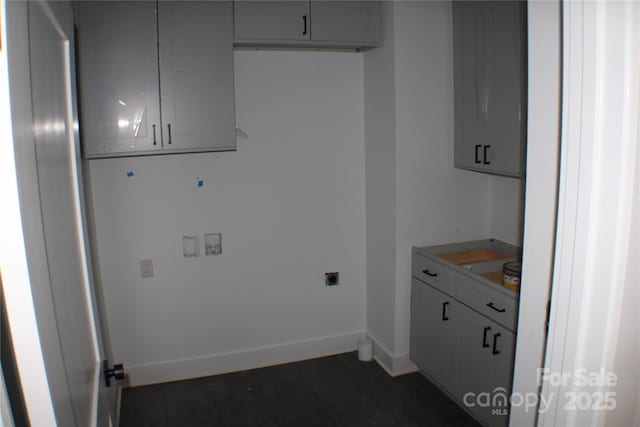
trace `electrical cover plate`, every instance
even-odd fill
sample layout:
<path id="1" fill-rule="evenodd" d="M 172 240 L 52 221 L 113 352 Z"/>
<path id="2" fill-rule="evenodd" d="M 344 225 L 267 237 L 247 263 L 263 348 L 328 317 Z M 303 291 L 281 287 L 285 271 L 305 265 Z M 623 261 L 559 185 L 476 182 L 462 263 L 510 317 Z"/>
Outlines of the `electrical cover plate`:
<path id="1" fill-rule="evenodd" d="M 205 234 L 205 256 L 214 255 L 218 255 L 222 253 L 221 244 L 221 233 L 215 233 L 211 234 Z"/>
<path id="2" fill-rule="evenodd" d="M 188 258 L 193 257 L 199 257 L 199 245 L 197 237 L 193 236 L 183 236 L 182 241 L 183 239 L 183 255 Z"/>

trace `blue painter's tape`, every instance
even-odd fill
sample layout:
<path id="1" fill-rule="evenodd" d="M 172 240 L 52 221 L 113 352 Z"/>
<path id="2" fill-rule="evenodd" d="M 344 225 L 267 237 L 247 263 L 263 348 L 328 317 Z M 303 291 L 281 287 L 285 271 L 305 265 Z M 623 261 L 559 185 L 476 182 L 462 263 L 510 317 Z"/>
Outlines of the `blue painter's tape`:
<path id="1" fill-rule="evenodd" d="M 133 177 L 134 175 L 135 174 L 131 171 L 130 171 L 126 173 L 126 176 L 129 177 Z"/>

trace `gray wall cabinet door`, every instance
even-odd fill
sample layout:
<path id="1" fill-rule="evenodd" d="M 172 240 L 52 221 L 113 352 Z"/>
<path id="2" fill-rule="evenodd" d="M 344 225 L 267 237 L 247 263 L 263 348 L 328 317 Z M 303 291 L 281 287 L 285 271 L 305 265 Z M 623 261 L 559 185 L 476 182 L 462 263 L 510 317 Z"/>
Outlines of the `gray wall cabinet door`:
<path id="1" fill-rule="evenodd" d="M 343 42 L 358 44 L 382 45 L 382 26 L 381 3 L 374 1 L 311 1 L 310 12 L 313 20 L 312 41 Z"/>
<path id="2" fill-rule="evenodd" d="M 76 7 L 79 92 L 79 103 L 81 107 L 81 130 L 84 156 L 91 158 L 111 155 L 118 153 L 153 152 L 161 148 L 157 50 L 155 2 L 77 2 Z"/>
<path id="3" fill-rule="evenodd" d="M 235 37 L 236 41 L 249 40 L 299 41 L 310 40 L 311 32 L 311 25 L 308 1 L 234 1 Z"/>
<path id="4" fill-rule="evenodd" d="M 161 1 L 128 2 L 77 2 L 79 84 L 82 137 L 85 157 L 90 158 L 206 151 L 232 150 L 236 148 L 233 55 L 233 15 L 231 2 Z"/>
<path id="5" fill-rule="evenodd" d="M 235 149 L 235 108 L 233 54 L 232 2 L 162 2 L 158 2 L 158 20 L 160 71 L 160 86 L 162 110 L 162 131 L 163 151 L 205 151 Z"/>
<path id="6" fill-rule="evenodd" d="M 411 317 L 410 358 L 416 365 L 434 380 L 447 389 L 450 384 L 451 380 L 450 370 L 454 352 L 455 317 L 452 313 L 453 305 L 457 303 L 449 296 L 413 278 L 411 293 Z"/>
<path id="7" fill-rule="evenodd" d="M 462 402 L 474 414 L 490 426 L 506 426 L 508 422 L 508 406 L 483 406 L 481 392 L 490 397 L 489 403 L 493 404 L 493 397 L 502 392 L 508 398 L 511 388 L 513 361 L 513 354 L 515 346 L 515 334 L 464 305 L 456 305 L 452 314 L 457 319 L 455 332 L 456 350 L 455 361 L 452 366 L 453 386 L 451 390 L 458 400 Z"/>
<path id="8" fill-rule="evenodd" d="M 510 176 L 522 176 L 525 130 L 526 88 L 525 75 L 526 48 L 525 9 L 523 2 L 503 1 L 482 2 L 453 2 L 454 28 L 454 71 L 455 105 L 454 110 L 455 134 L 455 167 L 469 169 Z"/>

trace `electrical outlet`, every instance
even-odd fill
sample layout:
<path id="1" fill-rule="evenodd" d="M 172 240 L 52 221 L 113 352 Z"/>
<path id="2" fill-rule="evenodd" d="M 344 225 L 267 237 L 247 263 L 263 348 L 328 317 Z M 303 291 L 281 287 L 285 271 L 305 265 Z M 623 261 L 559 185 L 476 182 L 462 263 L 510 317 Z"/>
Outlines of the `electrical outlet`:
<path id="1" fill-rule="evenodd" d="M 335 286 L 339 284 L 339 272 L 327 272 L 329 273 L 325 273 L 325 285 L 328 286 Z"/>
<path id="2" fill-rule="evenodd" d="M 217 255 L 221 254 L 222 250 L 221 241 L 221 233 L 215 233 L 211 234 L 205 234 L 205 255 L 208 256 L 213 255 Z"/>
<path id="3" fill-rule="evenodd" d="M 148 259 L 145 259 L 140 261 L 140 265 L 141 275 L 142 278 L 150 278 L 154 277 L 153 264 L 152 260 Z"/>
<path id="4" fill-rule="evenodd" d="M 183 242 L 183 256 L 187 258 L 195 257 L 199 257 L 199 244 L 198 240 L 196 236 L 183 236 L 182 240 Z"/>

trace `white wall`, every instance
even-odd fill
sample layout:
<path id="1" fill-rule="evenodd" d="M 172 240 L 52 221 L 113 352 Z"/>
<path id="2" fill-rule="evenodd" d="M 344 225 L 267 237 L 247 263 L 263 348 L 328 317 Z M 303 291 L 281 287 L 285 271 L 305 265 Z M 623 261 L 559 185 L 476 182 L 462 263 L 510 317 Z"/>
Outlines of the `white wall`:
<path id="1" fill-rule="evenodd" d="M 524 181 L 520 179 L 507 177 L 491 176 L 490 193 L 490 233 L 491 237 L 522 247 L 523 240 L 524 214 Z M 550 154 L 549 159 L 553 158 Z"/>
<path id="2" fill-rule="evenodd" d="M 489 176 L 453 168 L 453 50 L 451 2 L 397 2 L 394 9 L 397 149 L 396 154 L 396 326 L 395 355 L 406 355 L 409 350 L 409 321 L 411 262 L 411 246 L 423 246 L 489 237 L 489 222 L 491 211 L 489 200 Z"/>
<path id="3" fill-rule="evenodd" d="M 365 196 L 362 53 L 239 51 L 235 52 L 237 123 L 249 136 L 238 140 L 238 152 L 93 160 L 90 166 L 98 256 L 114 357 L 129 367 L 133 384 L 206 374 L 355 349 L 356 339 L 365 329 Z M 190 234 L 203 238 L 204 233 L 222 232 L 222 254 L 214 257 L 183 258 L 181 237 Z M 139 259 L 153 258 L 155 279 L 140 279 Z M 340 286 L 324 287 L 324 272 L 340 271 Z M 196 178 L 204 179 L 203 188 L 196 187 Z"/>
<path id="4" fill-rule="evenodd" d="M 520 210 L 517 202 L 504 207 L 503 199 L 520 199 L 520 180 L 497 177 L 453 168 L 453 49 L 451 4 L 447 2 L 390 2 L 385 4 L 385 46 L 365 53 L 364 63 L 365 93 L 367 216 L 367 265 L 368 331 L 376 340 L 378 357 L 389 371 L 395 374 L 410 370 L 412 365 L 408 362 L 411 259 L 411 247 L 493 237 L 519 243 Z"/>
<path id="5" fill-rule="evenodd" d="M 396 167 L 395 160 L 396 138 L 394 50 L 393 7 L 391 2 L 384 2 L 383 9 L 384 46 L 364 53 L 364 83 L 366 184 L 367 238 L 366 254 L 367 260 L 367 331 L 377 347 L 382 347 L 382 351 L 376 351 L 376 357 L 390 356 L 394 347 L 395 325 L 395 198 Z M 380 363 L 390 366 L 391 360 L 384 360 Z"/>
<path id="6" fill-rule="evenodd" d="M 198 357 L 201 370 L 251 367 L 217 363 L 223 354 L 330 336 L 343 336 L 338 344 L 316 346 L 316 354 L 326 348 L 349 349 L 342 343 L 366 329 L 383 352 L 387 369 L 396 373 L 413 367 L 408 361 L 411 247 L 497 236 L 513 242 L 517 212 L 500 210 L 501 220 L 491 222 L 494 209 L 492 183 L 499 178 L 453 168 L 453 54 L 450 2 L 387 2 L 385 6 L 385 46 L 365 53 L 236 51 L 236 91 L 238 124 L 250 137 L 239 141 L 239 152 L 91 161 L 91 171 L 96 215 L 97 249 L 115 357 L 133 366 L 140 382 L 156 380 L 161 366 L 170 366 L 183 376 L 194 375 L 176 361 Z M 181 235 L 223 232 L 223 253 L 221 257 L 185 259 L 181 255 Z M 139 279 L 139 259 L 152 258 L 157 272 L 155 279 Z M 322 282 L 324 271 L 341 271 L 341 286 L 325 289 Z M 194 186 L 197 177 L 205 178 L 204 189 Z M 292 354 L 282 351 L 280 359 Z"/>

